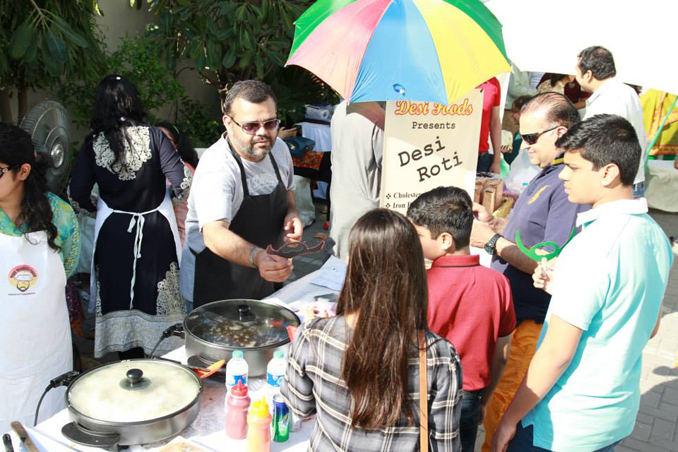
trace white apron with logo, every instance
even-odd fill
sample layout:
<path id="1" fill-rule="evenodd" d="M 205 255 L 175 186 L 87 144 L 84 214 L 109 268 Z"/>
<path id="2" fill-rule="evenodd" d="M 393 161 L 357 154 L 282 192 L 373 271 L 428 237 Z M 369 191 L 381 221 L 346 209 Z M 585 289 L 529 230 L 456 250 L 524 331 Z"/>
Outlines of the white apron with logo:
<path id="1" fill-rule="evenodd" d="M 88 307 L 89 312 L 94 312 L 96 305 L 97 293 L 95 264 L 96 246 L 99 233 L 106 219 L 113 213 L 118 213 L 127 214 L 131 216 L 128 232 L 136 235 L 135 242 L 133 266 L 133 274 L 131 286 L 130 301 L 130 310 L 132 308 L 134 283 L 137 271 L 136 266 L 137 258 L 141 256 L 141 245 L 143 238 L 145 221 L 144 216 L 157 211 L 163 215 L 168 221 L 174 238 L 177 255 L 177 261 L 180 265 L 181 257 L 181 244 L 175 215 L 169 193 L 167 190 L 163 201 L 157 208 L 146 212 L 129 212 L 111 209 L 101 198 L 98 199 L 94 238 L 94 252 L 91 265 L 90 294 L 90 301 Z"/>
<path id="2" fill-rule="evenodd" d="M 19 420 L 26 426 L 33 426 L 34 415 L 40 396 L 53 378 L 71 370 L 73 366 L 71 334 L 65 292 L 66 276 L 63 264 L 57 252 L 49 247 L 45 231 L 28 234 L 28 241 L 25 236 L 17 237 L 0 234 L 0 333 L 0 432 L 8 431 L 12 420 Z M 65 387 L 50 390 L 43 401 L 40 410 L 39 422 L 47 419 L 66 407 L 65 400 Z"/>

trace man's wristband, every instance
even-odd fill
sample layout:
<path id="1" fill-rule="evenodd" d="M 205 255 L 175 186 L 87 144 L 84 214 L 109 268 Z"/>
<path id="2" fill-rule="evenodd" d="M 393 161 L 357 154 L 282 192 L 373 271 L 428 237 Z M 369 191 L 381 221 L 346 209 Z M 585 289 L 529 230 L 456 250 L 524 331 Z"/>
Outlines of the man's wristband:
<path id="1" fill-rule="evenodd" d="M 256 253 L 259 249 L 258 247 L 254 246 L 250 252 L 249 256 L 249 260 L 251 264 L 254 268 L 258 268 L 255 262 L 254 258 L 256 254 Z"/>

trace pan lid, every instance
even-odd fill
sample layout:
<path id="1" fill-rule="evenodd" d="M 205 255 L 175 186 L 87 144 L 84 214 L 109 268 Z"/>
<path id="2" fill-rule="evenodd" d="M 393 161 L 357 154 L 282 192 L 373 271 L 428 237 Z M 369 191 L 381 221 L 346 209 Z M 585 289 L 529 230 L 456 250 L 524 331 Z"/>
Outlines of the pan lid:
<path id="1" fill-rule="evenodd" d="M 185 319 L 185 330 L 199 339 L 212 344 L 231 349 L 244 349 L 276 347 L 290 342 L 287 326 L 299 326 L 300 321 L 294 312 L 282 305 L 257 300 L 241 299 L 218 301 L 206 304 L 193 310 Z"/>
<path id="2" fill-rule="evenodd" d="M 193 404 L 202 391 L 201 382 L 192 371 L 178 364 L 162 360 L 139 359 L 122 361 L 104 365 L 84 373 L 73 382 L 69 388 L 67 398 L 70 408 L 82 415 L 98 421 L 121 423 L 131 423 L 149 421 L 182 412 Z"/>

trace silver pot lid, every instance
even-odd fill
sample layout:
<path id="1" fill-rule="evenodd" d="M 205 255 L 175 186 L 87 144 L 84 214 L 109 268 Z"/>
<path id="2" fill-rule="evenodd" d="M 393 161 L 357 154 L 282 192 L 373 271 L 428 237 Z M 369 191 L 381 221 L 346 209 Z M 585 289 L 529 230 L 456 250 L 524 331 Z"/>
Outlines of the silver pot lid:
<path id="1" fill-rule="evenodd" d="M 99 367 L 85 373 L 75 380 L 68 389 L 67 397 L 70 408 L 82 415 L 98 421 L 116 423 L 128 423 L 149 421 L 179 413 L 192 406 L 202 389 L 201 382 L 191 370 L 168 361 L 140 359 L 116 362 Z"/>
<path id="2" fill-rule="evenodd" d="M 290 342 L 287 326 L 299 326 L 300 321 L 294 312 L 283 306 L 256 300 L 239 299 L 212 302 L 195 309 L 186 317 L 184 325 L 187 332 L 199 339 L 212 344 L 231 349 L 240 349 L 263 348 L 278 346 Z"/>

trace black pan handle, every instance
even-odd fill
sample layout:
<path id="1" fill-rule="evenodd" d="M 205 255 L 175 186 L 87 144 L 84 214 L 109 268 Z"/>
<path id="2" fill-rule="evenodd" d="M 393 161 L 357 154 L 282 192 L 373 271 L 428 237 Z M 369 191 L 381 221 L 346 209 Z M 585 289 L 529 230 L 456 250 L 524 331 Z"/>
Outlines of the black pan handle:
<path id="1" fill-rule="evenodd" d="M 61 432 L 63 436 L 76 443 L 81 445 L 90 447 L 101 448 L 111 452 L 118 452 L 119 448 L 120 434 L 105 434 L 92 431 L 81 426 L 76 422 L 70 422 L 62 427 Z"/>
<path id="2" fill-rule="evenodd" d="M 166 338 L 172 336 L 176 337 L 180 337 L 181 339 L 185 339 L 185 332 L 184 328 L 183 323 L 178 323 L 173 325 L 166 329 L 163 333 L 163 338 Z"/>

